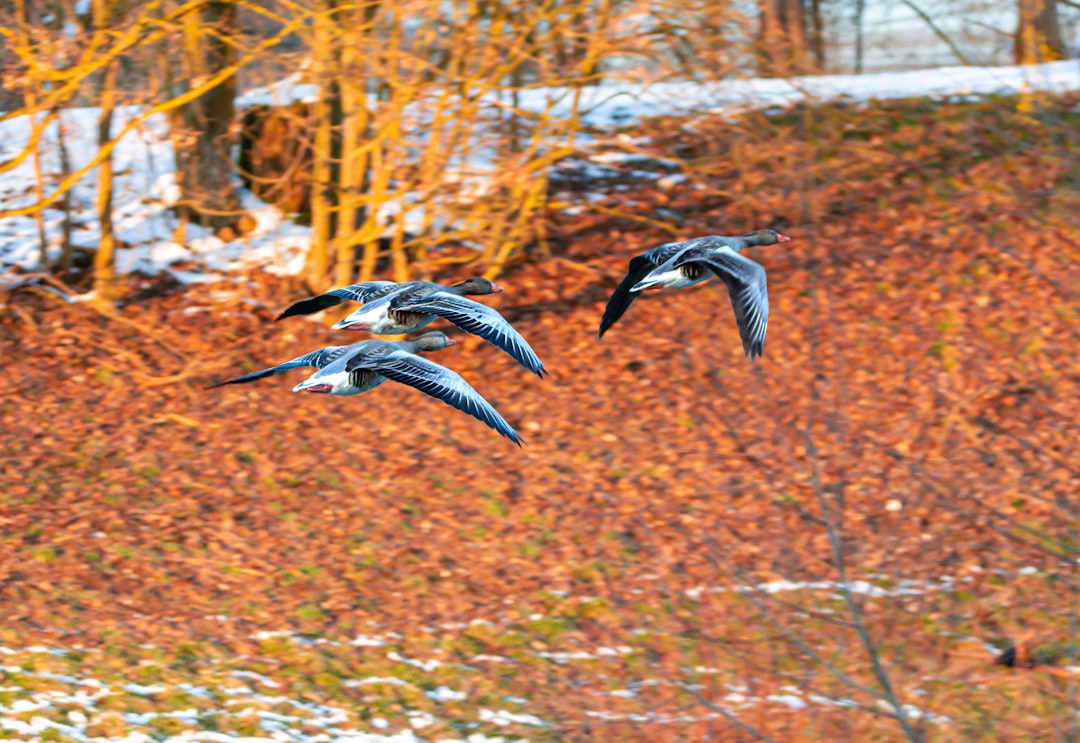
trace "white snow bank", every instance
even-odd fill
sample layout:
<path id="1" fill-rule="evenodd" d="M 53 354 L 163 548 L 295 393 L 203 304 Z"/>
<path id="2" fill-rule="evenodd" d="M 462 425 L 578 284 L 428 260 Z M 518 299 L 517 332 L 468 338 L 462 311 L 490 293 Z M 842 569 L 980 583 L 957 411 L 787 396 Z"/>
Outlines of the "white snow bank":
<path id="1" fill-rule="evenodd" d="M 903 72 L 794 77 L 789 79 L 750 79 L 701 84 L 686 82 L 665 83 L 648 86 L 600 86 L 588 89 L 583 107 L 587 123 L 598 126 L 632 123 L 645 117 L 704 112 L 734 112 L 741 109 L 787 106 L 807 100 L 820 101 L 847 99 L 861 101 L 918 97 L 975 96 L 1016 93 L 1031 90 L 1062 92 L 1080 89 L 1080 61 L 1062 61 L 1037 65 L 990 67 L 949 67 Z M 545 98 L 545 91 L 525 93 L 523 107 L 539 111 Z M 569 109 L 556 109 L 565 116 Z"/>

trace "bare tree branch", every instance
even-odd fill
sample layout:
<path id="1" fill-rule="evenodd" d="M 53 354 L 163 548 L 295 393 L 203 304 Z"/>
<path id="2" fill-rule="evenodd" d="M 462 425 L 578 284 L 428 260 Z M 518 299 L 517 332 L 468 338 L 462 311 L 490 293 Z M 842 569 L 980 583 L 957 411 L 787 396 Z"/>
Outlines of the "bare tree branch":
<path id="1" fill-rule="evenodd" d="M 937 36 L 943 41 L 962 64 L 967 65 L 971 65 L 972 63 L 969 58 L 965 55 L 946 33 L 940 29 L 929 15 L 910 0 L 899 0 L 905 5 L 918 15 L 928 26 L 933 32 Z"/>
<path id="2" fill-rule="evenodd" d="M 720 706 L 704 698 L 697 690 L 686 684 L 682 684 L 679 686 L 690 694 L 701 704 L 708 709 L 717 713 L 744 731 L 767 743 L 777 743 L 774 739 L 770 737 L 756 728 L 744 722 L 727 710 Z"/>

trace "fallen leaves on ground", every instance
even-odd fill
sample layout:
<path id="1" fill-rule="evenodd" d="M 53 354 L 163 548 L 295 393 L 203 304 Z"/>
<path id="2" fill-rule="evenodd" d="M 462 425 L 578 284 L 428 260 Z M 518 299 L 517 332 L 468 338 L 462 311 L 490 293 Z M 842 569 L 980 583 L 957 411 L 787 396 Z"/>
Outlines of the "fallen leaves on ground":
<path id="1" fill-rule="evenodd" d="M 425 631 L 467 648 L 460 660 L 484 654 L 531 660 L 504 682 L 568 737 L 650 738 L 631 717 L 645 709 L 672 717 L 693 737 L 726 726 L 677 684 L 695 682 L 703 699 L 723 700 L 728 685 L 756 678 L 755 700 L 783 694 L 783 684 L 872 707 L 880 701 L 825 671 L 831 666 L 876 689 L 877 681 L 849 612 L 859 607 L 905 701 L 943 710 L 965 741 L 1042 731 L 1069 713 L 1052 699 L 956 687 L 973 671 L 948 659 L 956 637 L 1005 638 L 1019 625 L 1055 635 L 1066 632 L 1076 577 L 1061 565 L 1077 554 L 1078 247 L 1075 100 L 1054 100 L 1037 120 L 1004 99 L 975 103 L 898 102 L 805 109 L 771 119 L 656 121 L 646 127 L 658 157 L 681 159 L 693 177 L 661 193 L 641 187 L 611 194 L 606 202 L 677 225 L 681 238 L 777 226 L 795 240 L 748 253 L 768 269 L 771 313 L 763 361 L 745 360 L 723 285 L 646 296 L 599 342 L 594 335 L 604 303 L 632 256 L 671 235 L 610 216 L 549 214 L 553 260 L 517 264 L 498 280 L 509 290 L 486 301 L 514 321 L 554 375 L 540 382 L 478 338 L 464 337 L 435 359 L 469 379 L 529 441 L 522 451 L 438 402 L 392 383 L 351 399 L 290 393 L 304 372 L 211 391 L 205 385 L 343 340 L 322 318 L 272 322 L 304 289 L 266 276 L 150 296 L 109 317 L 36 294 L 16 293 L 2 318 L 0 589 L 9 634 L 94 647 L 206 643 L 232 654 L 256 652 L 251 635 L 279 628 L 339 639 L 377 628 L 422 645 Z M 656 690 L 612 698 L 606 722 L 584 715 L 581 693 L 643 680 L 663 681 Z M 598 647 L 631 647 L 601 674 L 552 657 Z M 860 723 L 814 720 L 822 736 L 896 724 L 870 715 Z M 803 722 L 746 714 L 761 730 L 798 735 Z M 835 540 L 821 524 L 839 524 Z"/>

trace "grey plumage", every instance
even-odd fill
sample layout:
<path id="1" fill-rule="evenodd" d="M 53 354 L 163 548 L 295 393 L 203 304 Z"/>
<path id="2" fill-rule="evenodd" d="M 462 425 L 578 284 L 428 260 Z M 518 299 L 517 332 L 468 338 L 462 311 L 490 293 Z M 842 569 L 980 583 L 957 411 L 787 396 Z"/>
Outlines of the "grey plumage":
<path id="1" fill-rule="evenodd" d="M 644 290 L 652 287 L 679 288 L 691 286 L 717 275 L 728 288 L 745 354 L 753 358 L 762 355 L 768 320 L 768 300 L 765 268 L 738 253 L 746 247 L 777 244 L 791 239 L 772 230 L 760 230 L 739 236 L 708 236 L 677 243 L 668 243 L 647 251 L 631 260 L 628 274 L 610 298 L 600 325 L 600 336 L 616 322 Z"/>
<path id="2" fill-rule="evenodd" d="M 447 291 L 451 293 L 485 295 L 503 290 L 487 279 L 480 277 L 474 277 L 449 287 L 426 281 L 395 282 L 391 281 L 373 281 L 354 284 L 327 292 L 295 303 L 282 312 L 276 320 L 292 316 L 311 314 L 347 302 L 370 303 L 405 296 L 417 296 L 438 291 Z M 410 332 L 419 328 L 412 327 L 399 332 Z"/>
<path id="3" fill-rule="evenodd" d="M 476 418 L 520 446 L 523 442 L 519 435 L 483 397 L 457 373 L 419 356 L 397 351 L 374 362 L 351 356 L 346 363 L 349 370 L 370 369 L 388 379 L 411 386 L 451 406 Z"/>
<path id="4" fill-rule="evenodd" d="M 247 383 L 282 373 L 295 368 L 312 367 L 320 370 L 326 368 L 339 359 L 359 353 L 376 353 L 375 349 L 387 346 L 413 353 L 440 350 L 455 343 L 442 332 L 432 332 L 410 339 L 394 342 L 375 339 L 347 345 L 324 347 L 295 358 L 278 365 L 245 375 L 209 385 L 210 388 L 233 384 Z"/>
<path id="5" fill-rule="evenodd" d="M 539 358 L 521 334 L 496 310 L 466 298 L 444 292 L 436 292 L 421 299 L 398 305 L 404 310 L 425 315 L 430 314 L 445 319 L 461 329 L 484 339 L 509 354 L 523 366 L 541 378 L 548 373 Z"/>
<path id="6" fill-rule="evenodd" d="M 247 383 L 271 376 L 281 374 L 293 368 L 313 367 L 319 369 L 323 368 L 352 349 L 359 344 L 348 344 L 350 345 L 324 347 L 269 368 L 209 385 L 210 388 L 233 384 Z"/>
<path id="7" fill-rule="evenodd" d="M 303 391 L 336 395 L 353 395 L 372 389 L 389 380 L 410 386 L 480 420 L 497 432 L 520 446 L 523 442 L 520 436 L 483 397 L 457 373 L 414 354 L 405 344 L 373 339 L 359 344 L 294 387 L 293 392 Z M 454 342 L 441 333 L 429 333 L 419 337 L 440 336 L 448 346 Z"/>
<path id="8" fill-rule="evenodd" d="M 696 264 L 704 265 L 727 286 L 745 354 L 752 358 L 761 357 L 767 328 L 769 311 L 766 273 L 764 268 L 752 260 L 723 248 L 700 247 L 686 249 L 671 259 L 671 267 L 676 268 Z"/>
<path id="9" fill-rule="evenodd" d="M 315 367 L 317 371 L 293 388 L 293 392 L 304 391 L 342 396 L 359 394 L 371 390 L 389 380 L 412 386 L 441 401 L 476 418 L 520 446 L 524 442 L 517 433 L 482 396 L 457 373 L 420 357 L 418 353 L 440 350 L 456 342 L 443 333 L 436 331 L 403 341 L 372 339 L 349 345 L 322 348 L 269 368 L 211 385 L 215 387 L 227 384 L 246 383 L 302 367 Z"/>
<path id="10" fill-rule="evenodd" d="M 295 303 L 282 312 L 278 317 L 278 321 L 291 316 L 312 314 L 338 304 L 350 301 L 363 303 L 376 300 L 381 297 L 391 293 L 401 285 L 396 282 L 388 281 L 373 281 L 354 284 L 341 288 Z"/>
<path id="11" fill-rule="evenodd" d="M 509 354 L 530 371 L 543 378 L 547 372 L 536 353 L 516 329 L 496 310 L 467 298 L 464 294 L 483 295 L 503 290 L 487 280 L 478 277 L 449 288 L 429 282 L 412 282 L 400 285 L 396 289 L 369 299 L 363 306 L 333 325 L 333 329 L 365 330 L 372 333 L 385 335 L 412 332 L 441 317 L 465 331 L 481 337 Z"/>

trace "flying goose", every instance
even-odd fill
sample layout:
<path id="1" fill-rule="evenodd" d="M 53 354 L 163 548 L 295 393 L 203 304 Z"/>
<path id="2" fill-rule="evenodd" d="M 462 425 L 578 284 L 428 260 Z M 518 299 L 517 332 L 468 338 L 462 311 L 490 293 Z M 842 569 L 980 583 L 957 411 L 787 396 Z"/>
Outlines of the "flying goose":
<path id="1" fill-rule="evenodd" d="M 396 381 L 414 388 L 476 418 L 520 447 L 523 441 L 517 433 L 500 415 L 471 385 L 455 372 L 414 354 L 398 343 L 376 339 L 358 343 L 350 352 L 342 354 L 293 388 L 293 392 L 305 392 L 336 395 L 352 395 L 368 391 L 388 380 Z M 429 350 L 455 343 L 439 331 L 421 337 L 438 336 Z"/>
<path id="2" fill-rule="evenodd" d="M 311 314 L 348 301 L 367 303 L 401 292 L 416 292 L 425 288 L 429 291 L 445 291 L 460 295 L 486 295 L 504 290 L 486 278 L 475 277 L 449 287 L 430 282 L 416 281 L 400 283 L 391 281 L 373 281 L 354 284 L 341 288 L 292 304 L 278 316 L 277 321 L 291 316 Z"/>
<path id="3" fill-rule="evenodd" d="M 792 239 L 773 230 L 759 230 L 738 236 L 709 236 L 661 245 L 631 259 L 628 272 L 607 303 L 598 332 L 599 338 L 621 317 L 645 289 L 656 287 L 664 289 L 689 287 L 716 275 L 727 285 L 745 353 L 752 358 L 762 354 L 768 319 L 768 302 L 765 269 L 757 263 L 739 254 L 746 247 L 771 245 Z"/>
<path id="4" fill-rule="evenodd" d="M 310 367 L 320 370 L 342 357 L 349 354 L 374 341 L 363 341 L 346 345 L 324 347 L 269 368 L 213 384 L 208 387 L 213 388 L 231 384 L 247 383 L 282 373 L 295 368 Z M 412 339 L 394 342 L 386 341 L 378 341 L 396 346 L 409 353 L 416 353 L 440 350 L 456 342 L 440 332 L 429 332 Z"/>
<path id="5" fill-rule="evenodd" d="M 534 351 L 516 329 L 496 310 L 462 296 L 462 294 L 488 294 L 503 290 L 486 279 L 474 278 L 451 287 L 428 282 L 411 282 L 389 291 L 384 288 L 376 288 L 375 295 L 369 294 L 363 306 L 333 325 L 333 329 L 365 330 L 374 334 L 396 334 L 412 332 L 442 317 L 465 331 L 481 337 L 506 352 L 526 368 L 541 378 L 548 373 Z"/>
<path id="6" fill-rule="evenodd" d="M 520 446 L 523 441 L 516 432 L 480 394 L 455 372 L 421 358 L 416 353 L 440 350 L 456 342 L 443 333 L 437 331 L 424 334 L 414 339 L 393 342 L 380 339 L 372 339 L 349 345 L 322 348 L 273 367 L 215 384 L 211 387 L 250 382 L 300 367 L 315 367 L 317 372 L 293 388 L 294 392 L 303 391 L 344 396 L 358 394 L 373 389 L 389 379 L 415 387 L 423 392 L 473 416 Z"/>

